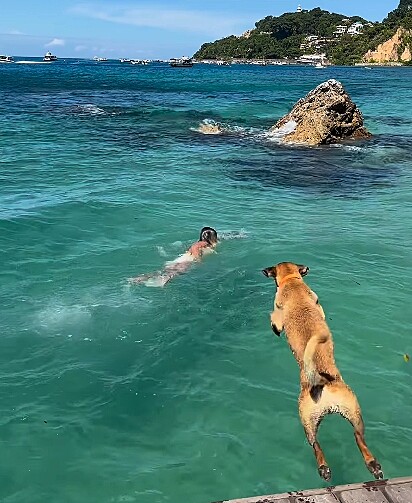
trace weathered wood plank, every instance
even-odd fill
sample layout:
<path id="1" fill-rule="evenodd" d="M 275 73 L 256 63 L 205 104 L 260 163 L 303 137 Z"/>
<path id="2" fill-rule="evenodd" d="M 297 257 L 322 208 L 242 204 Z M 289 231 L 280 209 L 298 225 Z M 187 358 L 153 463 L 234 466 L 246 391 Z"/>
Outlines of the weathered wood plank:
<path id="1" fill-rule="evenodd" d="M 385 480 L 373 481 L 348 485 L 302 491 L 297 491 L 286 493 L 226 501 L 221 503 L 412 503 L 412 477 L 401 478 Z"/>
<path id="2" fill-rule="evenodd" d="M 285 493 L 280 495 L 271 495 L 256 497 L 252 497 L 244 499 L 237 499 L 228 501 L 216 502 L 217 503 L 291 503 L 291 499 Z"/>
<path id="3" fill-rule="evenodd" d="M 328 494 L 322 494 L 310 496 L 306 496 L 306 495 L 295 497 L 294 502 L 292 498 L 293 503 L 337 503 L 338 501 L 336 497 L 332 494 L 330 493 Z"/>
<path id="4" fill-rule="evenodd" d="M 359 489 L 350 489 L 346 491 L 341 492 L 338 496 L 343 503 L 391 503 L 387 500 L 382 492 L 375 488 L 363 488 Z"/>
<path id="5" fill-rule="evenodd" d="M 216 502 L 214 503 L 291 503 L 291 499 L 289 499 L 289 495 L 285 493 L 281 494 L 269 495 L 255 497 L 251 497 L 243 499 L 239 499 Z"/>
<path id="6" fill-rule="evenodd" d="M 393 503 L 401 503 L 412 502 L 412 482 L 408 483 L 393 485 L 388 485 L 384 490 L 389 497 Z"/>

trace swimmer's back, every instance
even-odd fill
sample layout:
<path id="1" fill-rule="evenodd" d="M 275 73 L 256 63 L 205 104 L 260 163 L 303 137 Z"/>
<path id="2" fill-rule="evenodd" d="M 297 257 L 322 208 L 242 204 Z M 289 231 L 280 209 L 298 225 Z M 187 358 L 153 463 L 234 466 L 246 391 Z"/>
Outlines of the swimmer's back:
<path id="1" fill-rule="evenodd" d="M 191 246 L 187 252 L 188 253 L 194 258 L 200 258 L 206 250 L 211 250 L 211 249 L 210 245 L 206 242 L 202 241 L 198 241 Z"/>

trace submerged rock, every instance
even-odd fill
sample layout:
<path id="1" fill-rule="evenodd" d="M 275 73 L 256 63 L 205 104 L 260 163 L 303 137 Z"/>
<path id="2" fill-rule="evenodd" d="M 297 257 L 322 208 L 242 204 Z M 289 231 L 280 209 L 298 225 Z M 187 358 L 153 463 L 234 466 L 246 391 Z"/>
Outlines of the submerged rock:
<path id="1" fill-rule="evenodd" d="M 197 131 L 203 134 L 210 135 L 215 135 L 222 134 L 223 132 L 222 126 L 218 123 L 213 121 L 208 121 L 206 120 L 201 123 L 197 129 Z"/>
<path id="2" fill-rule="evenodd" d="M 317 145 L 337 143 L 345 139 L 354 139 L 369 138 L 371 135 L 363 125 L 363 116 L 359 109 L 351 99 L 340 82 L 332 79 L 319 85 L 296 103 L 292 110 L 280 120 L 271 128 L 270 132 L 283 137 L 283 141 L 311 145 Z"/>

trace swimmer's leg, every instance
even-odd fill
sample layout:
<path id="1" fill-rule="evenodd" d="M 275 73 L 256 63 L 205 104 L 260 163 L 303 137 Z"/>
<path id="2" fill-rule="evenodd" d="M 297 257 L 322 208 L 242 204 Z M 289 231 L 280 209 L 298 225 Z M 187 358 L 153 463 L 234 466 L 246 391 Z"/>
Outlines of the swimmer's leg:
<path id="1" fill-rule="evenodd" d="M 131 284 L 145 284 L 146 286 L 157 287 L 163 287 L 176 276 L 185 273 L 191 266 L 192 262 L 179 262 L 167 265 L 162 271 L 158 271 L 151 273 L 140 275 L 134 278 L 129 278 L 128 281 Z"/>
<path id="2" fill-rule="evenodd" d="M 134 278 L 129 278 L 128 281 L 131 284 L 143 284 L 150 287 L 163 287 L 176 276 L 184 272 L 182 267 L 168 267 L 162 271 L 158 271 L 153 273 L 145 274 L 138 276 Z"/>
<path id="3" fill-rule="evenodd" d="M 133 278 L 128 278 L 128 283 L 133 284 L 139 284 L 144 283 L 148 280 L 152 278 L 157 277 L 162 273 L 158 272 L 155 272 L 153 273 L 144 274 Z"/>

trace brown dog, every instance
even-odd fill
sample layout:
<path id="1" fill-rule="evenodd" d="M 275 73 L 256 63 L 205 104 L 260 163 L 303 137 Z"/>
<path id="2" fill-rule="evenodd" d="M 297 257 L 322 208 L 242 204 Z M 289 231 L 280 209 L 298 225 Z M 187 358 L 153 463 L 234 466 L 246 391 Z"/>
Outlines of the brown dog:
<path id="1" fill-rule="evenodd" d="M 376 479 L 384 478 L 380 464 L 368 449 L 364 437 L 364 425 L 359 404 L 354 393 L 343 380 L 335 363 L 331 333 L 325 320 L 324 312 L 318 301 L 317 295 L 301 280 L 309 271 L 308 267 L 287 262 L 283 262 L 262 271 L 266 276 L 274 279 L 277 286 L 273 311 L 270 318 L 273 331 L 278 335 L 284 330 L 293 354 L 300 368 L 300 377 L 301 391 L 299 399 L 299 413 L 309 444 L 313 447 L 320 476 L 326 480 L 330 479 L 331 473 L 316 437 L 319 424 L 325 415 L 332 413 L 339 413 L 353 425 L 356 442 L 368 469 Z"/>

